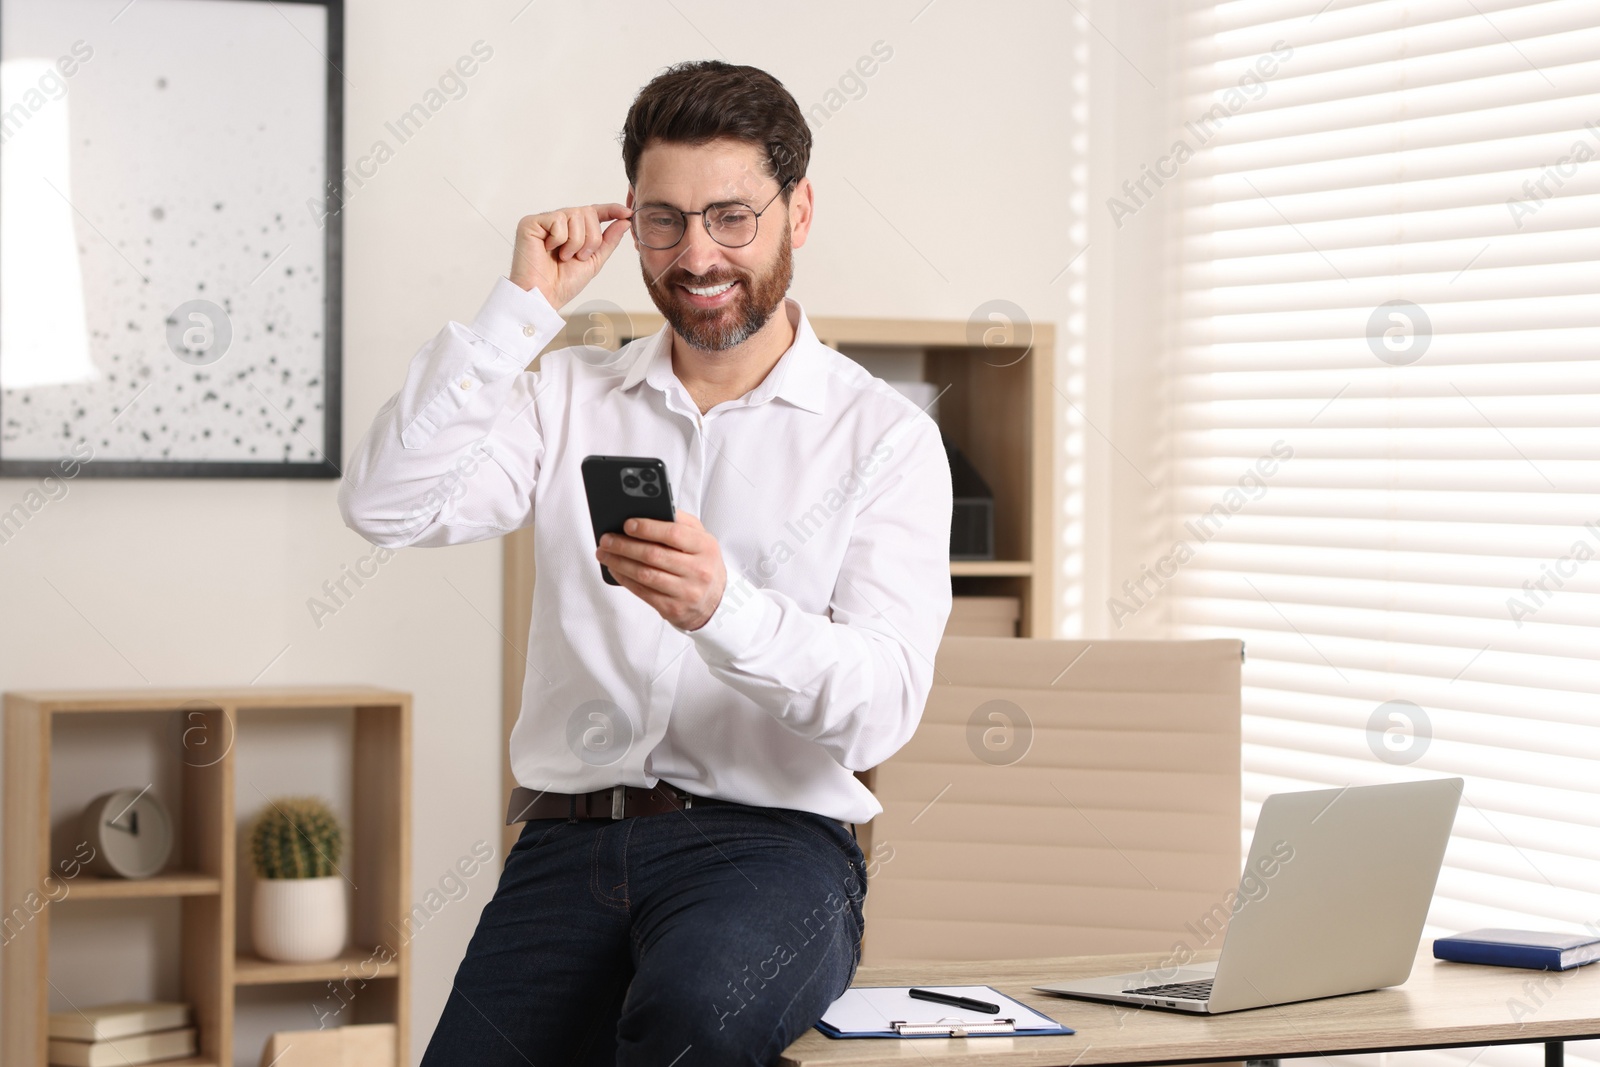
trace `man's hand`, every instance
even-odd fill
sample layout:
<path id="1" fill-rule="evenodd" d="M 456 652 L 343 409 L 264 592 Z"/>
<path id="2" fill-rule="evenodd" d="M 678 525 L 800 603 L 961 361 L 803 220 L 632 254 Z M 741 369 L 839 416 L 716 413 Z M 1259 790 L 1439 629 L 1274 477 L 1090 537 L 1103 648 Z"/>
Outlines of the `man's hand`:
<path id="1" fill-rule="evenodd" d="M 654 607 L 665 620 L 684 630 L 695 630 L 707 622 L 720 602 L 726 583 L 726 572 L 717 541 L 692 514 L 679 509 L 674 523 L 642 518 L 628 519 L 624 535 L 605 534 L 596 552 L 597 560 L 606 565 L 621 585 Z"/>
<path id="2" fill-rule="evenodd" d="M 540 289 L 553 309 L 558 311 L 578 294 L 597 274 L 630 229 L 631 209 L 618 202 L 562 209 L 524 217 L 518 225 L 509 280 L 526 290 Z M 616 220 L 602 230 L 601 224 L 607 220 Z"/>

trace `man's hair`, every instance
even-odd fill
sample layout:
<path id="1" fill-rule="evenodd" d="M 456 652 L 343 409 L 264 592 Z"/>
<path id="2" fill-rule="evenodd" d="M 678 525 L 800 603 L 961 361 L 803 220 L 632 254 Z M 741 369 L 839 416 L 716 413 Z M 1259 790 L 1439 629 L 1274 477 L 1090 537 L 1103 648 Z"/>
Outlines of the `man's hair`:
<path id="1" fill-rule="evenodd" d="M 701 145 L 720 138 L 734 139 L 765 149 L 767 173 L 777 182 L 795 179 L 782 190 L 786 205 L 798 180 L 806 174 L 812 142 L 810 129 L 795 99 L 775 77 L 758 68 L 704 59 L 672 65 L 643 87 L 630 107 L 622 133 L 622 155 L 629 185 L 635 184 L 641 151 L 652 141 Z"/>

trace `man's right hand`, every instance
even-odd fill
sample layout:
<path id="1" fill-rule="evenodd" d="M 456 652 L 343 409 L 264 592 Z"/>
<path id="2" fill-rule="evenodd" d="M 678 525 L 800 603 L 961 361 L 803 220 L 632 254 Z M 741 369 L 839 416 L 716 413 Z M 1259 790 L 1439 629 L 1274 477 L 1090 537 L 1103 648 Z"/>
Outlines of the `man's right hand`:
<path id="1" fill-rule="evenodd" d="M 563 209 L 525 217 L 519 222 L 509 278 L 513 282 L 529 292 L 538 287 L 552 308 L 558 310 L 578 295 L 599 271 L 630 229 L 632 210 L 618 202 Z M 602 222 L 614 220 L 602 230 Z"/>

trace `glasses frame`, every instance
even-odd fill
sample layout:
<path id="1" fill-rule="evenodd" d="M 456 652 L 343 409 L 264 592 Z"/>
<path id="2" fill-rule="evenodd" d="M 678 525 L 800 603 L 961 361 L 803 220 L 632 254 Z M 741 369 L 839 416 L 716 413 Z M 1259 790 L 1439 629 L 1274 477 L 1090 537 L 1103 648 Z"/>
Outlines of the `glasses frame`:
<path id="1" fill-rule="evenodd" d="M 633 225 L 638 216 L 637 209 L 630 219 L 630 228 L 635 238 L 642 247 L 657 251 L 673 249 L 682 243 L 689 231 L 688 216 L 701 216 L 702 222 L 709 238 L 721 247 L 734 248 L 748 247 L 759 235 L 759 219 L 795 178 L 791 176 L 781 183 L 777 192 L 760 211 L 755 211 L 756 227 L 749 240 L 740 245 L 730 245 L 718 240 L 712 232 L 708 212 L 715 208 L 737 205 L 749 207 L 737 201 L 714 204 L 697 211 L 682 211 L 668 205 L 651 205 L 656 209 L 671 210 L 682 218 L 682 233 L 672 244 L 665 246 L 650 246 L 641 239 Z"/>

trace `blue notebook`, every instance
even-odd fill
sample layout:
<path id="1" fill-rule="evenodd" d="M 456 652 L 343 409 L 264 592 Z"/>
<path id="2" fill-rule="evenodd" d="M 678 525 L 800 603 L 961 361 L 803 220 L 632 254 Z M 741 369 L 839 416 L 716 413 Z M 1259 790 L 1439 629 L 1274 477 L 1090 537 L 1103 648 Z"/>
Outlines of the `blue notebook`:
<path id="1" fill-rule="evenodd" d="M 1442 960 L 1547 970 L 1565 970 L 1600 960 L 1600 938 L 1589 934 L 1570 934 L 1502 929 L 1480 929 L 1434 940 L 1434 956 Z"/>

